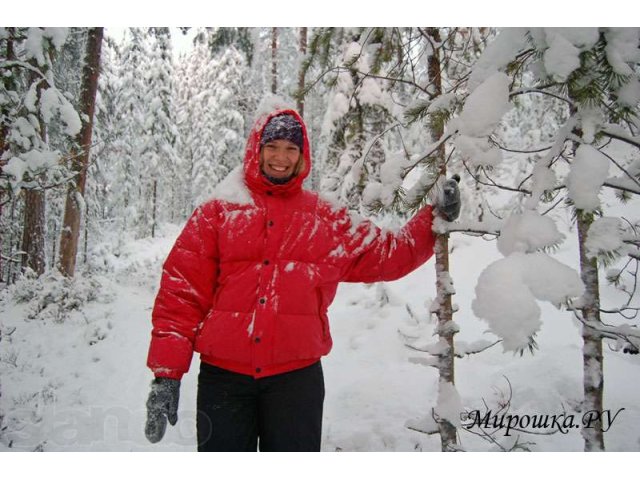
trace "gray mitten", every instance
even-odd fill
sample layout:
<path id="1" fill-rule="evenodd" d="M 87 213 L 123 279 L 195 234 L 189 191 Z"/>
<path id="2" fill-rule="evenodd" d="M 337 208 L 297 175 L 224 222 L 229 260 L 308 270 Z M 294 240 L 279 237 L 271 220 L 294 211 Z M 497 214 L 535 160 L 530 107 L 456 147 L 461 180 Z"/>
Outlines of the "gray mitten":
<path id="1" fill-rule="evenodd" d="M 458 185 L 460 178 L 456 173 L 452 178 L 445 181 L 435 206 L 442 217 L 447 221 L 451 222 L 457 219 L 459 215 L 461 207 L 460 194 Z"/>
<path id="2" fill-rule="evenodd" d="M 145 434 L 148 440 L 152 443 L 158 443 L 163 437 L 166 429 L 167 419 L 172 426 L 178 421 L 177 413 L 179 398 L 180 381 L 168 378 L 158 377 L 153 380 L 151 386 L 151 390 L 146 404 L 147 408 L 147 420 L 145 428 Z"/>

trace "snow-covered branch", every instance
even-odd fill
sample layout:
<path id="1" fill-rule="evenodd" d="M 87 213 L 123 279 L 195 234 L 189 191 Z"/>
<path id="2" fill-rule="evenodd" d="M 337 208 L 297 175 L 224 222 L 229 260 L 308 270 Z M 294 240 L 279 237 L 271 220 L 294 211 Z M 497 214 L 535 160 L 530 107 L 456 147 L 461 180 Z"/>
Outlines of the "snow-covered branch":
<path id="1" fill-rule="evenodd" d="M 630 349 L 630 353 L 637 353 L 640 349 L 640 328 L 626 324 L 619 326 L 613 326 L 602 323 L 589 322 L 584 319 L 580 309 L 576 308 L 570 308 L 577 320 L 585 326 L 599 333 L 602 338 L 607 338 L 618 342 L 618 350 L 622 348 Z M 615 313 L 620 313 L 616 311 Z"/>
<path id="2" fill-rule="evenodd" d="M 606 129 L 601 131 L 602 134 L 610 138 L 616 139 L 631 145 L 637 148 L 640 148 L 640 140 L 636 137 L 632 137 L 620 134 L 621 133 L 614 132 L 608 129 Z"/>
<path id="3" fill-rule="evenodd" d="M 549 91 L 545 90 L 542 88 L 523 88 L 510 92 L 509 97 L 511 98 L 520 95 L 531 93 L 536 93 L 550 96 L 566 103 L 572 108 L 574 108 L 574 104 L 571 100 L 567 98 Z"/>
<path id="4" fill-rule="evenodd" d="M 620 170 L 624 173 L 626 177 L 634 183 L 640 188 L 640 181 L 634 176 L 618 162 L 612 157 L 605 152 L 601 150 L 600 149 L 600 153 L 606 157 Z"/>
<path id="5" fill-rule="evenodd" d="M 520 187 L 511 187 L 499 184 L 492 179 L 488 176 L 484 167 L 481 167 L 481 170 L 485 175 L 489 182 L 484 181 L 476 174 L 472 172 L 468 165 L 466 161 L 462 161 L 463 164 L 468 174 L 478 183 L 485 186 L 494 187 L 503 190 L 521 193 L 528 195 L 531 195 L 531 191 Z"/>

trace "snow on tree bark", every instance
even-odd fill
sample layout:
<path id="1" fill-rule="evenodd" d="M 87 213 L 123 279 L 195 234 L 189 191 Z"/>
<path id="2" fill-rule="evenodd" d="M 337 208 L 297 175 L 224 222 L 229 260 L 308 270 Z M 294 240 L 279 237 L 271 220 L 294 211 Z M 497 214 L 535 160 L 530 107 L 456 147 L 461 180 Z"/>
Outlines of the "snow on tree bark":
<path id="1" fill-rule="evenodd" d="M 583 385 L 584 397 L 582 409 L 583 414 L 603 411 L 604 372 L 602 342 L 602 336 L 597 330 L 587 325 L 597 325 L 601 323 L 599 310 L 600 306 L 599 277 L 596 258 L 588 258 L 586 244 L 589 228 L 594 220 L 593 214 L 579 209 L 577 216 L 581 277 L 586 289 L 583 297 L 582 310 L 583 321 L 587 324 L 582 326 L 583 349 Z M 593 423 L 588 426 L 583 425 L 581 432 L 585 442 L 584 451 L 605 451 L 602 419 L 598 416 Z"/>
<path id="2" fill-rule="evenodd" d="M 437 299 L 437 305 L 435 312 L 438 319 L 437 332 L 442 344 L 446 345 L 446 350 L 439 355 L 438 367 L 440 382 L 455 388 L 454 347 L 454 338 L 457 328 L 453 322 L 452 291 L 450 283 L 448 233 L 437 235 L 434 251 L 436 260 L 436 269 L 437 279 L 436 283 Z M 441 42 L 439 28 L 429 27 L 426 31 L 433 41 L 432 49 L 428 58 L 428 66 L 429 78 L 434 88 L 434 94 L 439 97 L 442 93 L 441 65 L 439 51 L 436 45 Z M 442 451 L 456 450 L 457 442 L 457 431 L 455 426 L 446 419 L 442 419 L 439 423 Z M 446 158 L 444 144 L 442 144 L 436 154 L 440 174 L 446 178 Z M 444 134 L 444 127 L 441 123 L 431 127 L 432 141 L 438 141 Z"/>

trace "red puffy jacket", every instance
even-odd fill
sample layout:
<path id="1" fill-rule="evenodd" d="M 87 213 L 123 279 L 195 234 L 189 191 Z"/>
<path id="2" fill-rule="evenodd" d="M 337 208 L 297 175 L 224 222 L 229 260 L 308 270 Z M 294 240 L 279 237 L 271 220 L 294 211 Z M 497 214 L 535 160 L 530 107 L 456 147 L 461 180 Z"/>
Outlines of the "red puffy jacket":
<path id="1" fill-rule="evenodd" d="M 281 373 L 310 365 L 329 352 L 332 346 L 327 311 L 336 293 L 338 282 L 374 282 L 398 279 L 424 263 L 433 254 L 432 211 L 426 206 L 399 232 L 383 231 L 368 221 L 353 221 L 346 209 L 336 207 L 316 194 L 302 189 L 302 183 L 310 170 L 311 162 L 308 138 L 303 121 L 294 110 L 281 110 L 258 120 L 248 140 L 244 162 L 244 176 L 239 169 L 222 182 L 214 199 L 198 207 L 183 229 L 164 264 L 162 279 L 153 310 L 153 326 L 148 363 L 155 375 L 179 379 L 188 370 L 194 350 L 200 353 L 202 361 L 257 378 Z M 285 185 L 274 185 L 261 174 L 259 166 L 260 140 L 263 127 L 271 117 L 283 113 L 294 115 L 303 126 L 305 166 L 299 175 Z"/>

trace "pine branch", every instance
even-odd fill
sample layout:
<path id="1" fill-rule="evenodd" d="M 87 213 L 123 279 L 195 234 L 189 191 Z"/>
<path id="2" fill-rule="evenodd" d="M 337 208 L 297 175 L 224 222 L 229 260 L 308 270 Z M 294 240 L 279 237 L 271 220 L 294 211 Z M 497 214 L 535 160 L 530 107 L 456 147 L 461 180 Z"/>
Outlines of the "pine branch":
<path id="1" fill-rule="evenodd" d="M 602 184 L 604 186 L 625 192 L 636 194 L 640 195 L 640 188 L 636 189 L 629 187 L 625 185 L 616 184 L 614 179 L 610 179 Z"/>
<path id="2" fill-rule="evenodd" d="M 541 88 L 524 88 L 522 89 L 513 91 L 509 94 L 509 98 L 511 98 L 520 95 L 531 93 L 537 93 L 553 97 L 566 103 L 567 103 L 570 108 L 574 108 L 574 103 L 569 99 L 548 91 Z"/>
<path id="3" fill-rule="evenodd" d="M 571 307 L 568 310 L 572 312 L 577 320 L 585 326 L 597 332 L 601 338 L 607 338 L 613 340 L 621 340 L 635 346 L 636 348 L 640 348 L 640 330 L 636 327 L 616 327 L 599 322 L 589 322 L 584 319 L 579 308 Z"/>
<path id="4" fill-rule="evenodd" d="M 599 149 L 600 153 L 605 156 L 619 169 L 634 183 L 640 188 L 640 181 L 635 177 L 631 174 L 612 157 L 603 151 L 604 150 Z"/>
<path id="5" fill-rule="evenodd" d="M 483 166 L 481 169 L 487 178 L 491 182 L 489 183 L 485 182 L 480 179 L 480 177 L 472 172 L 467 164 L 467 162 L 463 160 L 462 162 L 465 169 L 474 180 L 478 183 L 485 186 L 494 187 L 504 190 L 509 191 L 521 193 L 527 195 L 531 195 L 531 191 L 523 188 L 516 188 L 498 184 L 494 181 L 487 175 L 486 171 Z"/>

